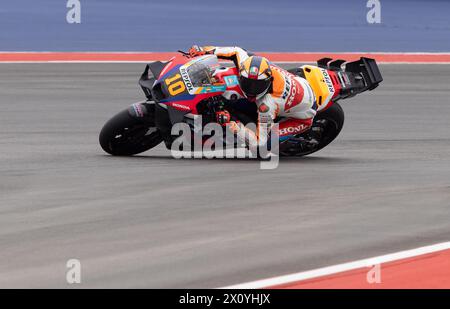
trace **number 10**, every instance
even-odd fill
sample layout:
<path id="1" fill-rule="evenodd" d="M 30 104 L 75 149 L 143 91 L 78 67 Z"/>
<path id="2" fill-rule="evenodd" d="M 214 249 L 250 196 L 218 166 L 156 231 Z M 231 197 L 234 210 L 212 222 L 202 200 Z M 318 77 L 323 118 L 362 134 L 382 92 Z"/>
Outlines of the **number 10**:
<path id="1" fill-rule="evenodd" d="M 186 89 L 184 82 L 181 80 L 181 76 L 180 74 L 176 74 L 176 75 L 170 78 L 165 79 L 165 82 L 168 88 L 169 93 L 171 96 L 175 96 L 185 91 Z"/>

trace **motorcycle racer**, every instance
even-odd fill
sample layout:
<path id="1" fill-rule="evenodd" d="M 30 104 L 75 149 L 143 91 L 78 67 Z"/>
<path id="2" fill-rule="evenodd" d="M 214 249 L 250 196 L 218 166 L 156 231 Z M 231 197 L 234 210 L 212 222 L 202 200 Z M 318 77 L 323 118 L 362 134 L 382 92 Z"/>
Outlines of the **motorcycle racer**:
<path id="1" fill-rule="evenodd" d="M 282 117 L 278 132 L 281 142 L 291 139 L 295 135 L 302 133 L 310 129 L 316 114 L 317 106 L 313 90 L 306 80 L 270 63 L 265 57 L 250 55 L 243 49 L 239 47 L 223 47 L 207 46 L 201 47 L 194 45 L 189 49 L 189 56 L 194 57 L 207 54 L 214 54 L 219 58 L 233 61 L 239 72 L 239 78 L 240 86 L 247 99 L 257 105 L 258 118 L 256 132 L 252 131 L 239 122 L 232 121 L 228 111 L 221 111 L 217 113 L 217 122 L 223 125 L 227 125 L 237 136 L 241 140 L 251 147 L 261 146 L 267 143 L 270 131 L 273 124 L 278 117 Z"/>

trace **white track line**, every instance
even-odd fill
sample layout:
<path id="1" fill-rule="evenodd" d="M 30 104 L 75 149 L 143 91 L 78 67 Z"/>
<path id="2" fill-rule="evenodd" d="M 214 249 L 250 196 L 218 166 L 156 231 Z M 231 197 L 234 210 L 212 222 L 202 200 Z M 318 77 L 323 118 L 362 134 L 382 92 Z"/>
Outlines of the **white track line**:
<path id="1" fill-rule="evenodd" d="M 316 278 L 362 268 L 369 267 L 380 264 L 415 257 L 436 252 L 450 249 L 450 242 L 446 242 L 437 244 L 399 252 L 376 257 L 356 261 L 312 270 L 293 274 L 276 277 L 229 286 L 220 289 L 255 289 L 272 287 L 304 280 Z"/>
<path id="2" fill-rule="evenodd" d="M 436 56 L 442 55 L 446 56 L 450 55 L 450 52 L 284 52 L 288 54 L 299 55 L 330 54 L 352 55 L 357 54 L 378 55 L 438 55 Z M 73 53 L 80 54 L 97 54 L 97 53 L 110 55 L 121 54 L 137 54 L 141 53 L 146 54 L 153 54 L 151 53 L 159 54 L 164 52 L 133 51 L 119 52 L 121 51 L 109 51 L 105 52 L 97 51 L 80 51 L 66 52 L 44 51 L 0 51 L 0 57 L 2 53 L 17 54 L 43 54 L 54 53 L 61 54 L 65 53 L 69 54 Z M 49 60 L 45 61 L 0 61 L 0 63 L 52 63 L 147 63 L 157 60 L 138 60 L 130 61 L 124 60 L 114 61 L 108 60 L 104 61 L 100 60 L 84 60 L 80 61 L 74 60 L 59 60 L 53 61 Z M 438 61 L 428 62 L 417 62 L 413 61 L 409 62 L 401 61 L 397 61 L 393 62 L 389 61 L 376 61 L 380 64 L 450 64 L 450 62 L 442 62 Z M 296 61 L 273 61 L 273 63 L 281 64 L 282 63 L 316 63 L 313 61 L 303 61 L 300 60 Z M 282 52 L 257 52 L 260 53 L 284 53 Z"/>

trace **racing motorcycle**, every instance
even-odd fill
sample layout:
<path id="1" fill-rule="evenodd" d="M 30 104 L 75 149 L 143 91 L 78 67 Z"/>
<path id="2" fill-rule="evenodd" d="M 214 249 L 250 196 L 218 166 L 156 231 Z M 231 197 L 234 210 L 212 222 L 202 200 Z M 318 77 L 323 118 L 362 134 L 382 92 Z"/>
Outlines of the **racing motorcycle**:
<path id="1" fill-rule="evenodd" d="M 187 123 L 194 131 L 194 119 L 201 115 L 201 125 L 204 126 L 211 122 L 216 122 L 216 112 L 225 109 L 232 115 L 232 120 L 239 121 L 246 125 L 250 123 L 256 123 L 257 115 L 256 104 L 248 102 L 240 88 L 238 80 L 238 69 L 233 66 L 222 66 L 215 55 L 206 55 L 192 58 L 180 50 L 180 54 L 165 62 L 157 61 L 147 64 L 139 80 L 139 84 L 145 94 L 146 100 L 132 105 L 117 114 L 106 123 L 100 132 L 99 141 L 104 151 L 112 155 L 121 156 L 130 156 L 149 150 L 163 142 L 169 150 L 177 137 L 171 134 L 172 126 L 178 123 Z M 344 123 L 344 113 L 342 108 L 337 102 L 363 92 L 375 89 L 383 79 L 375 59 L 361 57 L 359 60 L 351 62 L 339 59 L 323 58 L 317 61 L 317 65 L 305 65 L 287 70 L 292 74 L 305 78 L 311 86 L 316 96 L 317 113 L 310 130 L 297 135 L 279 145 L 279 154 L 283 156 L 303 156 L 316 152 L 330 144 L 339 135 Z"/>

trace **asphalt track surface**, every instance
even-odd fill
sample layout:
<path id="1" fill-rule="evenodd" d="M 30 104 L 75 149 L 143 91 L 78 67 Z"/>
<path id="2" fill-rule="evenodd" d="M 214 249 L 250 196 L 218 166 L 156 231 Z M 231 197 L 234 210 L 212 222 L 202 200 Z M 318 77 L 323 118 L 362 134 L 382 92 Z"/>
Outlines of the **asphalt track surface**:
<path id="1" fill-rule="evenodd" d="M 122 158 L 107 156 L 98 145 L 98 133 L 104 122 L 117 111 L 142 98 L 136 83 L 144 64 L 0 64 L 0 287 L 66 287 L 66 261 L 74 257 L 82 262 L 82 287 L 218 287 L 302 271 L 441 242 L 450 240 L 450 87 L 448 80 L 450 65 L 381 65 L 385 81 L 377 90 L 342 102 L 347 117 L 345 126 L 339 138 L 324 150 L 307 158 L 283 159 L 276 170 L 260 170 L 256 160 L 239 160 L 173 159 L 168 151 L 160 147 L 136 157 Z"/>

